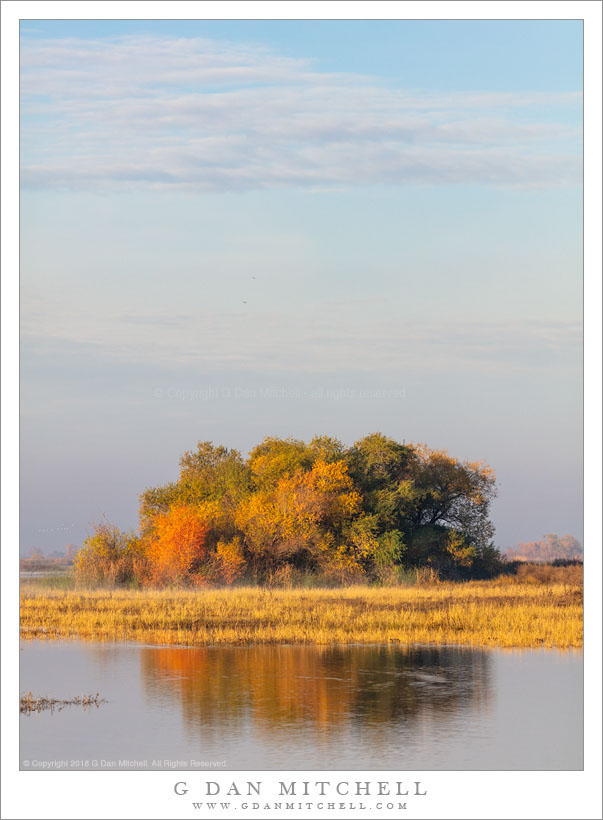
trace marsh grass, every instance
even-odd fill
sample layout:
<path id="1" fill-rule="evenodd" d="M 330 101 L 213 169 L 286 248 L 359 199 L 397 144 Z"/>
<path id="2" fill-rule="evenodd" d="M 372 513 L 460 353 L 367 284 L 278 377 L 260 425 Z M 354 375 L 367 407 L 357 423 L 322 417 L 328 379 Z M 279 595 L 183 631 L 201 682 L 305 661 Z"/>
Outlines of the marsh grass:
<path id="1" fill-rule="evenodd" d="M 61 711 L 65 706 L 78 705 L 86 708 L 93 705 L 97 707 L 106 702 L 106 700 L 100 697 L 99 693 L 79 696 L 67 700 L 61 699 L 42 697 L 36 697 L 30 692 L 20 697 L 20 712 L 28 714 L 48 710 L 54 711 L 54 709 Z"/>
<path id="2" fill-rule="evenodd" d="M 582 587 L 580 583 L 539 583 L 502 577 L 494 580 L 406 587 L 349 587 L 337 589 L 271 589 L 256 587 L 196 590 L 173 589 L 157 590 L 58 590 L 23 584 L 21 592 L 21 634 L 23 638 L 76 638 L 106 641 L 133 641 L 151 644 L 194 646 L 229 644 L 326 644 L 373 643 L 482 645 L 510 647 L 577 647 L 582 645 Z"/>
<path id="3" fill-rule="evenodd" d="M 72 570 L 44 573 L 36 577 L 25 577 L 21 579 L 21 584 L 27 584 L 28 587 L 34 587 L 42 590 L 51 589 L 69 590 L 75 588 L 75 578 Z"/>

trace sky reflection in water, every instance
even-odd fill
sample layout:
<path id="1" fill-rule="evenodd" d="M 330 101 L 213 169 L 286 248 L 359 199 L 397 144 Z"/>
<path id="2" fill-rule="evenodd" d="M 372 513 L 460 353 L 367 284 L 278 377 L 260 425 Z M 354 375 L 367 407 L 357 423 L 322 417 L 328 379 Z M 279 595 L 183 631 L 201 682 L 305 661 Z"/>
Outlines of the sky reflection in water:
<path id="1" fill-rule="evenodd" d="M 63 760 L 59 768 L 73 768 L 71 760 L 96 759 L 100 768 L 167 768 L 165 761 L 180 761 L 177 768 L 228 769 L 427 769 L 580 769 L 582 765 L 582 653 L 533 650 L 514 651 L 427 647 L 344 646 L 338 647 L 286 646 L 218 647 L 190 649 L 91 643 L 32 642 L 24 645 L 21 661 L 21 690 L 62 698 L 96 690 L 110 702 L 95 710 L 71 709 L 22 717 L 21 760 Z"/>

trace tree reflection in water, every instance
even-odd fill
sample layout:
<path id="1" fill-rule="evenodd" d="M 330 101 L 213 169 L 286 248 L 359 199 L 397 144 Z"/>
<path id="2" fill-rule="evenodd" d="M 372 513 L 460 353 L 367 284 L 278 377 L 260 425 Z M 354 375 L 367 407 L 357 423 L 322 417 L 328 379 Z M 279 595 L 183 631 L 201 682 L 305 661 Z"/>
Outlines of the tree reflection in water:
<path id="1" fill-rule="evenodd" d="M 143 678 L 146 691 L 153 700 L 180 700 L 185 723 L 189 730 L 207 737 L 215 732 L 239 730 L 251 724 L 255 731 L 278 732 L 302 729 L 312 731 L 317 737 L 331 735 L 345 728 L 370 728 L 373 732 L 396 727 L 417 727 L 417 722 L 428 724 L 434 719 L 443 722 L 462 711 L 487 706 L 490 690 L 490 658 L 487 651 L 453 647 L 317 646 L 253 646 L 249 647 L 169 648 L 144 648 L 141 653 Z"/>

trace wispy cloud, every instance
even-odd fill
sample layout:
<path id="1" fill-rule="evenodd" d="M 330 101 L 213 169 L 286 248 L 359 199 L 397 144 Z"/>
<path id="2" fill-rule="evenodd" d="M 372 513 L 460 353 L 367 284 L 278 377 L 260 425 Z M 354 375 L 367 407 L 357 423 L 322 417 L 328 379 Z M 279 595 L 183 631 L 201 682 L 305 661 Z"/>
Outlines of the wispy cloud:
<path id="1" fill-rule="evenodd" d="M 91 40 L 24 40 L 21 51 L 22 139 L 22 183 L 26 186 L 76 189 L 171 188 L 198 191 L 244 190 L 282 186 L 340 186 L 381 183 L 476 183 L 518 186 L 550 186 L 579 183 L 581 174 L 580 129 L 567 125 L 559 112 L 563 107 L 579 111 L 580 93 L 423 93 L 392 86 L 366 76 L 315 71 L 310 61 L 278 56 L 255 44 L 246 46 L 203 39 L 144 36 Z"/>
<path id="2" fill-rule="evenodd" d="M 58 360 L 92 360 L 154 367 L 159 371 L 192 366 L 208 372 L 223 372 L 230 369 L 279 374 L 297 373 L 331 373 L 352 368 L 358 373 L 419 372 L 455 372 L 528 370 L 576 365 L 581 351 L 581 327 L 579 322 L 520 319 L 513 321 L 448 321 L 373 319 L 351 325 L 346 319 L 325 309 L 312 311 L 305 315 L 278 316 L 243 310 L 227 313 L 205 312 L 178 315 L 154 313 L 100 315 L 82 312 L 76 316 L 52 312 L 52 316 L 25 318 L 22 331 L 24 358 Z"/>

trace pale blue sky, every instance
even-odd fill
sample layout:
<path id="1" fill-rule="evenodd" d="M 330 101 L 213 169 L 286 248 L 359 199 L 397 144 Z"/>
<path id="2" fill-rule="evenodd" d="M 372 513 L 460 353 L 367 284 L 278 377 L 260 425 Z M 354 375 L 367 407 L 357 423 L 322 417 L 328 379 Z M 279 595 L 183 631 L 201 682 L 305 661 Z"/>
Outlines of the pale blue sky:
<path id="1" fill-rule="evenodd" d="M 125 528 L 136 526 L 137 496 L 145 487 L 175 478 L 179 456 L 202 438 L 247 450 L 267 434 L 302 437 L 328 432 L 349 443 L 372 431 L 447 448 L 460 458 L 485 458 L 498 471 L 500 494 L 494 509 L 498 546 L 507 547 L 552 531 L 581 537 L 582 79 L 580 22 L 349 21 L 341 22 L 34 21 L 22 24 L 21 67 L 22 550 L 62 548 L 67 541 L 78 543 L 101 513 Z M 268 388 L 289 390 L 287 397 L 265 396 Z"/>

